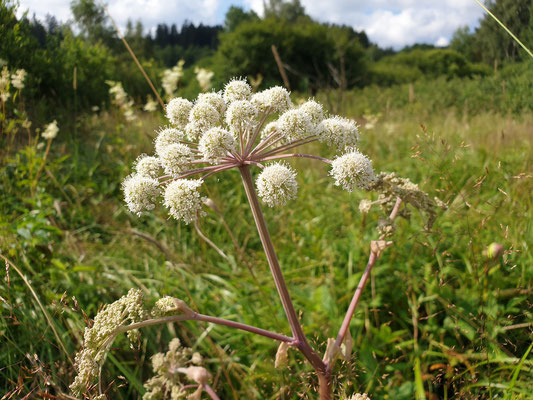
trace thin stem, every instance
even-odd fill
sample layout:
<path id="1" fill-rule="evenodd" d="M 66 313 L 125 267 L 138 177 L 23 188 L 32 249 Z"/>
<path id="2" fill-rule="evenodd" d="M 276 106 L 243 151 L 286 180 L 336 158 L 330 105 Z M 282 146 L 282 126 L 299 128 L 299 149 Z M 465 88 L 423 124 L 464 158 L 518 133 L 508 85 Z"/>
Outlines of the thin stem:
<path id="1" fill-rule="evenodd" d="M 227 261 L 229 261 L 229 257 L 213 242 L 202 232 L 199 226 L 198 220 L 197 219 L 194 223 L 195 228 L 199 237 L 203 240 L 210 246 L 222 257 Z"/>
<path id="2" fill-rule="evenodd" d="M 331 160 L 318 156 L 300 153 L 293 153 L 289 154 L 285 154 L 266 157 L 258 159 L 260 161 L 274 160 L 277 159 L 285 158 L 300 157 L 313 159 L 321 161 L 328 164 L 331 164 Z"/>
<path id="3" fill-rule="evenodd" d="M 209 384 L 204 384 L 203 388 L 206 393 L 210 396 L 212 400 L 220 400 L 220 399 L 213 389 Z"/>
<path id="4" fill-rule="evenodd" d="M 308 343 L 300 324 L 286 285 L 278 259 L 266 225 L 266 222 L 262 213 L 257 195 L 254 188 L 249 166 L 245 165 L 239 168 L 245 189 L 260 238 L 273 276 L 275 284 L 291 329 L 292 333 L 296 340 L 295 346 L 299 349 L 312 365 L 319 374 L 324 372 L 326 368 L 324 363 Z"/>
<path id="5" fill-rule="evenodd" d="M 44 154 L 42 163 L 39 168 L 36 174 L 33 185 L 36 186 L 41 173 L 44 167 L 50 150 L 52 139 L 50 139 L 52 138 L 48 139 L 46 148 Z"/>
<path id="6" fill-rule="evenodd" d="M 252 147 L 265 123 L 267 119 L 270 114 L 270 106 L 265 112 L 260 122 L 256 128 L 254 130 L 253 134 L 249 140 L 248 141 L 245 152 L 245 156 L 248 156 Z"/>
<path id="7" fill-rule="evenodd" d="M 317 136 L 312 138 L 304 139 L 297 140 L 284 145 L 278 147 L 264 153 L 258 154 L 257 157 L 261 157 L 273 155 L 293 148 L 301 146 L 305 144 L 313 142 L 318 140 Z"/>
<path id="8" fill-rule="evenodd" d="M 261 140 L 255 148 L 251 151 L 250 156 L 252 156 L 274 144 L 283 139 L 283 136 L 276 131 L 275 131 L 269 135 Z"/>
<path id="9" fill-rule="evenodd" d="M 353 315 L 361 297 L 364 288 L 370 275 L 372 269 L 380 254 L 371 247 L 371 251 L 367 265 L 358 285 L 349 306 L 342 324 L 339 330 L 335 343 L 334 348 L 339 348 L 343 341 L 347 333 Z M 395 219 L 398 213 L 402 200 L 398 197 L 394 207 L 389 217 L 392 222 Z M 328 365 L 328 370 L 332 370 L 333 362 Z"/>
<path id="10" fill-rule="evenodd" d="M 171 316 L 152 319 L 120 327 L 116 329 L 113 337 L 119 334 L 132 330 L 160 324 L 192 320 L 211 323 L 226 326 L 245 331 L 276 340 L 290 343 L 294 342 L 294 339 L 274 332 L 237 322 L 216 317 L 207 316 L 199 313 L 194 312 L 189 314 L 183 314 Z"/>

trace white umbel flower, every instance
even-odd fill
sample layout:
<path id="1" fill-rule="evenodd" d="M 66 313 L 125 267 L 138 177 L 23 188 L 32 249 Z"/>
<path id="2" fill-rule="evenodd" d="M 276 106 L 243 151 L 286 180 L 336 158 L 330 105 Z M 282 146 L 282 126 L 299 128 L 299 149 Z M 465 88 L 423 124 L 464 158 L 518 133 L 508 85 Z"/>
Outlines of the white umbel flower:
<path id="1" fill-rule="evenodd" d="M 309 100 L 302 104 L 299 108 L 299 110 L 309 115 L 312 124 L 316 126 L 323 121 L 324 117 L 324 113 L 323 108 L 321 104 L 313 100 Z"/>
<path id="2" fill-rule="evenodd" d="M 192 160 L 192 153 L 191 149 L 187 146 L 181 143 L 177 143 L 165 147 L 159 154 L 162 166 L 165 172 L 166 173 L 173 176 L 177 176 L 182 172 L 187 169 L 189 169 L 189 165 L 185 165 Z"/>
<path id="3" fill-rule="evenodd" d="M 163 129 L 159 131 L 158 135 L 155 141 L 155 150 L 156 154 L 160 155 L 160 154 L 164 148 L 172 144 L 176 144 L 183 140 L 186 134 L 181 130 L 174 128 L 169 127 Z"/>
<path id="4" fill-rule="evenodd" d="M 206 129 L 202 127 L 190 122 L 185 126 L 185 130 L 186 136 L 189 141 L 194 142 L 198 140 L 206 130 Z"/>
<path id="5" fill-rule="evenodd" d="M 236 131 L 240 131 L 245 129 L 250 128 L 254 125 L 257 115 L 257 110 L 255 106 L 250 102 L 245 100 L 239 100 L 232 102 L 228 108 L 226 115 L 226 124 Z"/>
<path id="6" fill-rule="evenodd" d="M 271 207 L 281 205 L 285 205 L 287 201 L 296 198 L 298 186 L 295 172 L 286 165 L 279 163 L 275 163 L 265 167 L 257 179 L 256 184 L 259 195 L 266 204 Z"/>
<path id="7" fill-rule="evenodd" d="M 346 400 L 371 400 L 369 396 L 365 393 L 356 393 Z"/>
<path id="8" fill-rule="evenodd" d="M 202 129 L 206 130 L 214 126 L 219 125 L 221 120 L 221 116 L 219 112 L 210 104 L 206 102 L 200 102 L 195 104 L 192 108 L 190 112 L 189 118 L 189 122 Z"/>
<path id="9" fill-rule="evenodd" d="M 335 185 L 340 186 L 344 189 L 350 192 L 354 190 L 355 186 L 361 189 L 368 189 L 369 185 L 375 180 L 375 176 L 371 161 L 370 159 L 356 150 L 353 150 L 332 161 L 332 167 L 331 174 L 335 180 Z"/>
<path id="10" fill-rule="evenodd" d="M 305 138 L 313 134 L 315 130 L 312 124 L 310 116 L 306 113 L 298 109 L 294 109 L 288 111 L 281 115 L 277 122 L 278 129 L 281 135 L 285 137 L 288 141 L 292 141 Z"/>
<path id="11" fill-rule="evenodd" d="M 53 122 L 47 125 L 43 133 L 41 134 L 43 138 L 48 140 L 53 139 L 56 137 L 59 130 L 56 119 Z"/>
<path id="12" fill-rule="evenodd" d="M 221 116 L 225 113 L 226 105 L 222 96 L 221 93 L 211 92 L 209 93 L 203 93 L 199 94 L 196 103 L 205 103 L 209 104 L 214 107 Z"/>
<path id="13" fill-rule="evenodd" d="M 228 131 L 220 127 L 216 127 L 210 129 L 203 134 L 200 140 L 198 149 L 202 154 L 204 159 L 215 163 L 229 151 L 235 150 L 236 145 L 234 136 Z"/>
<path id="14" fill-rule="evenodd" d="M 343 150 L 348 147 L 355 147 L 359 141 L 359 133 L 357 125 L 354 121 L 336 116 L 322 121 L 319 133 L 319 140 L 330 146 L 334 146 L 339 150 Z"/>
<path id="15" fill-rule="evenodd" d="M 267 138 L 269 136 L 277 132 L 278 132 L 278 130 L 277 121 L 273 121 L 271 122 L 270 122 L 265 126 L 261 132 L 261 139 Z"/>
<path id="16" fill-rule="evenodd" d="M 166 116 L 173 125 L 183 128 L 187 123 L 189 119 L 189 115 L 193 105 L 189 100 L 182 98 L 173 98 L 166 106 Z"/>
<path id="17" fill-rule="evenodd" d="M 143 210 L 153 210 L 155 207 L 155 202 L 160 193 L 159 182 L 155 179 L 148 177 L 135 174 L 126 178 L 122 185 L 125 201 L 129 210 L 139 216 L 141 215 Z"/>
<path id="18" fill-rule="evenodd" d="M 171 216 L 178 220 L 183 220 L 187 225 L 197 219 L 197 213 L 201 210 L 202 204 L 202 199 L 198 190 L 202 183 L 202 180 L 196 180 L 178 179 L 167 186 L 164 195 L 164 204 L 169 210 Z"/>
<path id="19" fill-rule="evenodd" d="M 223 96 L 225 103 L 231 103 L 235 101 L 244 100 L 250 100 L 252 92 L 251 86 L 247 83 L 246 79 L 232 79 L 225 87 Z"/>
<path id="20" fill-rule="evenodd" d="M 265 112 L 268 108 L 272 112 L 282 113 L 290 109 L 292 104 L 290 97 L 290 93 L 284 88 L 280 86 L 276 86 L 255 94 L 252 98 L 252 103 L 257 107 L 260 112 Z"/>
<path id="21" fill-rule="evenodd" d="M 160 161 L 157 157 L 144 155 L 139 156 L 136 161 L 134 166 L 136 171 L 139 176 L 144 176 L 153 178 L 157 178 L 159 175 L 159 171 L 161 167 Z"/>

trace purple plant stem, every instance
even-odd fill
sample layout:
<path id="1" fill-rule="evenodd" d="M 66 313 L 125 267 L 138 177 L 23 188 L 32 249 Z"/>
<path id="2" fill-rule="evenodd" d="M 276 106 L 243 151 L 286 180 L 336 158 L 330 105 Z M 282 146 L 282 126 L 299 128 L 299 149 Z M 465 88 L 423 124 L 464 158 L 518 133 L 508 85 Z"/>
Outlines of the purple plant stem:
<path id="1" fill-rule="evenodd" d="M 238 322 L 205 315 L 194 312 L 189 314 L 183 314 L 171 316 L 152 319 L 137 323 L 135 323 L 117 328 L 115 334 L 122 333 L 131 330 L 165 323 L 178 322 L 192 320 L 206 322 L 229 327 L 245 331 L 276 340 L 284 342 L 293 343 L 295 339 L 287 336 Z"/>
<path id="2" fill-rule="evenodd" d="M 288 154 L 284 154 L 266 157 L 260 158 L 259 157 L 258 161 L 262 161 L 273 160 L 284 158 L 300 157 L 313 159 L 321 161 L 328 164 L 331 164 L 331 160 L 318 156 L 306 154 L 298 153 L 292 153 Z"/>
<path id="3" fill-rule="evenodd" d="M 364 272 L 357 287 L 338 333 L 335 343 L 335 348 L 340 347 L 347 333 L 352 318 L 359 301 L 372 269 L 379 256 L 377 252 L 371 250 L 368 262 Z M 398 197 L 395 205 L 389 217 L 392 222 L 395 219 L 398 213 L 402 200 Z M 328 366 L 328 370 L 331 370 L 333 363 Z"/>
<path id="4" fill-rule="evenodd" d="M 220 400 L 220 399 L 213 389 L 209 384 L 204 384 L 203 387 L 204 391 L 210 396 L 212 400 Z"/>
<path id="5" fill-rule="evenodd" d="M 244 165 L 239 168 L 245 189 L 260 238 L 270 267 L 272 275 L 286 315 L 293 335 L 296 340 L 294 344 L 302 353 L 312 365 L 319 375 L 326 373 L 326 366 L 307 341 L 300 324 L 286 285 L 277 256 L 266 225 L 266 222 L 262 213 L 257 195 L 255 191 L 249 166 Z"/>

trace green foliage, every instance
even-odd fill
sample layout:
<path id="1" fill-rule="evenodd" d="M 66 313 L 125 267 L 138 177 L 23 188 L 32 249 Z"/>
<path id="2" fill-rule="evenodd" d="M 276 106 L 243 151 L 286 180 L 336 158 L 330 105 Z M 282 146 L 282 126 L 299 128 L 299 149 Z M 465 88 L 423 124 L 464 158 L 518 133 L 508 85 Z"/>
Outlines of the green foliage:
<path id="1" fill-rule="evenodd" d="M 387 85 L 413 82 L 418 79 L 423 78 L 429 79 L 444 76 L 448 78 L 461 77 L 485 76 L 491 73 L 491 69 L 481 64 L 473 64 L 467 61 L 465 57 L 457 51 L 449 49 L 436 49 L 426 50 L 416 49 L 409 51 L 403 51 L 397 54 L 383 58 L 379 61 L 373 64 L 371 68 L 371 82 L 375 84 L 386 86 Z"/>
<path id="2" fill-rule="evenodd" d="M 220 45 L 214 61 L 215 78 L 220 81 L 229 76 L 255 76 L 260 73 L 264 76 L 264 86 L 275 84 L 281 81 L 280 73 L 270 46 L 275 45 L 287 71 L 292 88 L 304 91 L 330 86 L 354 85 L 366 71 L 364 51 L 354 31 L 348 28 L 315 23 L 307 20 L 300 20 L 297 24 L 274 18 L 266 19 L 241 23 L 233 32 L 225 32 L 220 35 Z"/>

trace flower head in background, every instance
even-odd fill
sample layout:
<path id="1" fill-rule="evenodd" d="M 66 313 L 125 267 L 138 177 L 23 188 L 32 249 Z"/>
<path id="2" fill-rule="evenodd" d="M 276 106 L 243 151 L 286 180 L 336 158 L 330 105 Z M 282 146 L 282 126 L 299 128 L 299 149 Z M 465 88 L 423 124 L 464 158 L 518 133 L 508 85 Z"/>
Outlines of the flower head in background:
<path id="1" fill-rule="evenodd" d="M 204 68 L 200 68 L 196 67 L 195 68 L 194 72 L 196 73 L 196 77 L 200 87 L 203 92 L 206 92 L 210 90 L 212 86 L 211 80 L 215 73 Z"/>
<path id="2" fill-rule="evenodd" d="M 129 97 L 127 93 L 120 82 L 110 81 L 105 81 L 110 87 L 109 92 L 113 99 L 113 103 L 119 107 L 127 121 L 131 122 L 137 119 L 134 109 L 134 102 Z"/>
<path id="3" fill-rule="evenodd" d="M 252 89 L 244 79 L 234 79 L 227 84 L 223 92 L 201 93 L 194 102 L 180 98 L 173 99 L 166 105 L 166 115 L 171 125 L 161 129 L 155 141 L 155 155 L 140 157 L 135 165 L 136 173 L 128 177 L 123 184 L 124 195 L 129 209 L 138 215 L 155 207 L 156 202 L 162 202 L 171 216 L 188 224 L 197 220 L 203 213 L 202 208 L 205 199 L 201 194 L 201 188 L 206 179 L 225 170 L 257 167 L 261 170 L 255 182 L 259 196 L 269 207 L 281 206 L 296 198 L 298 187 L 295 170 L 281 161 L 291 158 L 302 157 L 324 162 L 332 167 L 331 172 L 336 184 L 349 191 L 369 188 L 374 178 L 374 173 L 370 160 L 355 148 L 359 138 L 357 125 L 354 121 L 335 116 L 325 119 L 326 112 L 318 102 L 310 99 L 297 107 L 293 106 L 288 90 L 277 86 L 252 95 Z M 322 142 L 333 147 L 335 151 L 340 153 L 333 161 L 319 156 L 305 153 L 295 153 L 294 149 L 311 142 Z"/>
<path id="4" fill-rule="evenodd" d="M 177 64 L 173 68 L 164 70 L 162 80 L 162 86 L 165 92 L 166 97 L 170 98 L 174 97 L 178 87 L 179 82 L 183 76 L 183 66 L 185 62 L 184 60 L 179 60 Z"/>
<path id="5" fill-rule="evenodd" d="M 144 111 L 149 112 L 153 112 L 157 111 L 158 107 L 158 105 L 157 101 L 152 98 L 152 96 L 148 96 L 147 101 L 143 108 Z"/>
<path id="6" fill-rule="evenodd" d="M 20 90 L 24 88 L 25 86 L 24 82 L 27 74 L 25 70 L 23 69 L 17 69 L 16 72 L 11 75 L 11 82 L 12 84 L 15 88 Z"/>
<path id="7" fill-rule="evenodd" d="M 44 139 L 51 140 L 55 138 L 56 137 L 59 130 L 56 119 L 52 123 L 48 124 L 42 134 L 41 134 Z"/>

